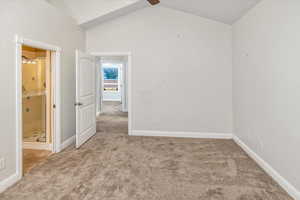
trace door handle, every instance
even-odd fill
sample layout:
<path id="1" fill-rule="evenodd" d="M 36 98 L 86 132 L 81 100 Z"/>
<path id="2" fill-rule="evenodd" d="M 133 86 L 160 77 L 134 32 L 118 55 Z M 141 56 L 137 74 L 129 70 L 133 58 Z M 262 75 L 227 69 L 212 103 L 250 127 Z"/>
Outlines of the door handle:
<path id="1" fill-rule="evenodd" d="M 77 106 L 80 106 L 84 105 L 80 102 L 78 102 L 73 105 Z"/>

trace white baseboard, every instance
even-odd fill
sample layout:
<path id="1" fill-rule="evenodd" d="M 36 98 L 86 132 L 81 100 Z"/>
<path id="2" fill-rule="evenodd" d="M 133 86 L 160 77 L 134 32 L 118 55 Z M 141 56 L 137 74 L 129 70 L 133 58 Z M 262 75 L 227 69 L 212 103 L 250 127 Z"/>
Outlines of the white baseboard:
<path id="1" fill-rule="evenodd" d="M 43 150 L 47 150 L 52 151 L 52 144 L 43 143 L 37 142 L 23 142 L 22 146 L 24 150 L 25 149 L 32 149 Z"/>
<path id="2" fill-rule="evenodd" d="M 60 151 L 75 143 L 76 137 L 75 139 L 75 135 L 71 137 L 66 140 L 61 144 Z"/>
<path id="3" fill-rule="evenodd" d="M 233 138 L 236 143 L 255 161 L 256 161 L 256 163 L 280 185 L 286 192 L 296 200 L 300 200 L 300 191 L 299 191 L 290 183 L 283 177 L 270 165 L 265 161 L 258 155 L 249 147 L 236 136 L 233 137 Z"/>
<path id="4" fill-rule="evenodd" d="M 107 101 L 120 102 L 122 101 L 118 99 L 106 99 L 104 100 L 103 101 L 103 102 Z"/>
<path id="5" fill-rule="evenodd" d="M 229 133 L 214 133 L 196 132 L 182 132 L 164 131 L 158 131 L 140 130 L 132 130 L 129 134 L 129 135 L 134 136 L 150 136 L 169 137 L 188 138 L 194 138 L 213 139 L 231 139 L 233 138 L 233 134 Z"/>
<path id="6" fill-rule="evenodd" d="M 0 182 L 0 193 L 1 193 L 7 189 L 9 187 L 13 185 L 21 179 L 21 176 L 16 173 L 17 174 L 14 174 L 12 175 Z"/>

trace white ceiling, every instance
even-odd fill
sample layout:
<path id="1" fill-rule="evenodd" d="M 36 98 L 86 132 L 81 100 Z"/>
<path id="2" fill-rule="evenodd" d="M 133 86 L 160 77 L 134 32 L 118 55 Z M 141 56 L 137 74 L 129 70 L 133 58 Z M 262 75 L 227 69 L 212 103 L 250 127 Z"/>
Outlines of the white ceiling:
<path id="1" fill-rule="evenodd" d="M 79 25 L 83 24 L 95 19 L 96 18 L 103 16 L 120 9 L 125 8 L 134 4 L 142 0 L 46 0 L 50 3 L 61 9 L 62 9 L 70 15 L 77 21 Z"/>
<path id="2" fill-rule="evenodd" d="M 98 23 L 126 14 L 133 11 L 151 5 L 145 0 L 45 0 L 66 12 L 76 20 L 78 24 L 86 28 L 93 26 Z M 232 24 L 242 16 L 250 9 L 262 0 L 162 0 L 160 5 L 189 13 L 221 22 L 228 24 Z"/>
<path id="3" fill-rule="evenodd" d="M 161 4 L 167 7 L 173 8 L 179 10 L 197 15 L 203 17 L 211 19 L 222 22 L 228 24 L 232 24 L 246 13 L 250 9 L 262 0 L 161 0 Z"/>

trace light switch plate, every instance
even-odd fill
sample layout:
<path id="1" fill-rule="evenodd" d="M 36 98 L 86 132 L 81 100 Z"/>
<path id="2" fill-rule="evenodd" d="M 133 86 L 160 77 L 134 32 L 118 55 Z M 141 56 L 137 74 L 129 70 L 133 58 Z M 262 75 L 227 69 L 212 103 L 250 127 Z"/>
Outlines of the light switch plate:
<path id="1" fill-rule="evenodd" d="M 4 169 L 5 169 L 5 159 L 4 158 L 0 158 L 0 171 Z"/>

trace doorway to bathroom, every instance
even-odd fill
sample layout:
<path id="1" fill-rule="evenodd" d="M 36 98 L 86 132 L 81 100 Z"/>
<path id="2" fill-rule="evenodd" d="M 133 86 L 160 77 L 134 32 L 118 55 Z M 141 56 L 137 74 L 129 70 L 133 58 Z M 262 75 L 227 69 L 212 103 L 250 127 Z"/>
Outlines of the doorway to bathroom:
<path id="1" fill-rule="evenodd" d="M 18 170 L 18 179 L 27 174 L 33 168 L 48 158 L 52 154 L 60 151 L 60 96 L 59 92 L 60 74 L 59 66 L 60 60 L 60 48 L 39 42 L 34 41 L 21 38 L 17 38 L 16 61 L 16 72 L 17 77 L 16 82 L 17 89 L 16 95 L 17 99 L 16 103 L 17 139 L 16 151 L 17 153 L 16 167 Z"/>
<path id="2" fill-rule="evenodd" d="M 23 45 L 22 48 L 22 106 L 23 148 L 23 174 L 27 173 L 38 163 L 46 159 L 52 152 L 52 141 L 51 137 L 52 133 L 51 127 L 52 119 L 51 97 L 52 93 L 51 72 L 51 53 L 50 51 Z"/>

